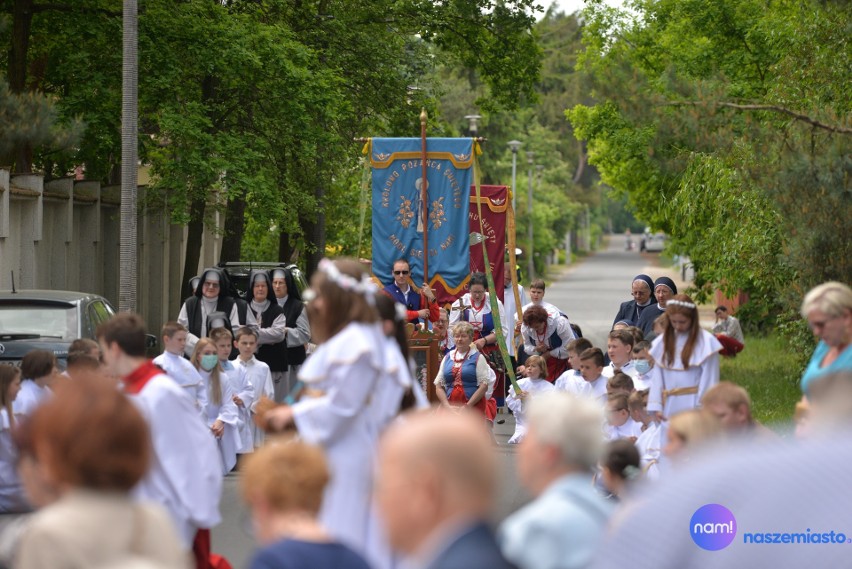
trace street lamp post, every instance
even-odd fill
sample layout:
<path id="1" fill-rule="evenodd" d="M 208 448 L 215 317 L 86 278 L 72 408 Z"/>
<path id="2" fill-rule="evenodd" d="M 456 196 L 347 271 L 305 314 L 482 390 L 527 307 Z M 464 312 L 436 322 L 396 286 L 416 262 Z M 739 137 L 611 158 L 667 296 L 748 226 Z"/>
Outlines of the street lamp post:
<path id="1" fill-rule="evenodd" d="M 536 188 L 541 196 L 541 189 L 542 177 L 545 166 L 541 164 L 538 164 L 535 166 L 537 174 L 537 183 Z M 546 265 L 548 263 L 547 259 L 549 257 L 545 256 L 546 262 L 545 260 Z"/>
<path id="2" fill-rule="evenodd" d="M 507 143 L 512 152 L 512 203 L 513 211 L 517 212 L 516 205 L 516 195 L 517 191 L 516 184 L 516 177 L 517 155 L 518 151 L 522 144 L 520 141 L 512 140 Z"/>
<path id="3" fill-rule="evenodd" d="M 528 209 L 527 213 L 528 219 L 528 275 L 531 282 L 534 277 L 535 270 L 534 267 L 534 244 L 533 240 L 534 236 L 533 219 L 533 175 L 534 155 L 534 151 L 526 151 L 529 168 L 528 199 Z"/>
<path id="4" fill-rule="evenodd" d="M 138 172 L 138 10 L 137 0 L 123 0 L 122 57 L 122 102 L 121 125 L 121 197 L 120 214 L 121 226 L 119 263 L 120 267 L 119 310 L 123 312 L 132 312 L 137 310 L 137 213 Z"/>
<path id="5" fill-rule="evenodd" d="M 477 114 L 465 115 L 467 116 L 463 117 L 469 121 L 469 130 L 471 137 L 476 138 L 478 130 L 478 122 L 482 117 Z"/>

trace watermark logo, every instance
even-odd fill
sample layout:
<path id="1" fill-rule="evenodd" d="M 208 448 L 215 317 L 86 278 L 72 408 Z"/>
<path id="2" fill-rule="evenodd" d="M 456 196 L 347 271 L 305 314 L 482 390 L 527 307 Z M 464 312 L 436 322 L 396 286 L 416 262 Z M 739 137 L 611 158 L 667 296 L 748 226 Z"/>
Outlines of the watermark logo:
<path id="1" fill-rule="evenodd" d="M 732 543 L 737 533 L 737 526 L 735 518 L 732 512 L 724 506 L 717 504 L 708 504 L 699 508 L 693 515 L 690 521 L 690 532 L 694 543 L 703 549 L 710 551 L 715 551 L 723 549 Z"/>

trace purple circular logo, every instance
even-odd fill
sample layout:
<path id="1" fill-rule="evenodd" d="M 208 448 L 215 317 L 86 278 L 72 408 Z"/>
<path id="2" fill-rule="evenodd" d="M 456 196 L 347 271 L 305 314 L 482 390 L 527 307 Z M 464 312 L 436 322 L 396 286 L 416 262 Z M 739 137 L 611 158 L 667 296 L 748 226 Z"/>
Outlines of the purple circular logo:
<path id="1" fill-rule="evenodd" d="M 723 549 L 732 543 L 737 533 L 737 525 L 733 513 L 724 506 L 717 504 L 708 504 L 699 508 L 693 515 L 690 521 L 690 533 L 695 544 L 706 550 L 715 551 Z"/>

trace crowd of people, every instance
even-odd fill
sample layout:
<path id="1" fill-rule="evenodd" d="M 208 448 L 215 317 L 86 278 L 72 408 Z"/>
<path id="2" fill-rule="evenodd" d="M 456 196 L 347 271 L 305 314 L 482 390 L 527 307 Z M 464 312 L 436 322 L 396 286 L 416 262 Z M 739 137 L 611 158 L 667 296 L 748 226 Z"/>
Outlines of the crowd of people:
<path id="1" fill-rule="evenodd" d="M 658 540 L 636 538 L 660 506 L 688 507 L 649 498 L 677 486 L 720 447 L 780 445 L 780 436 L 753 419 L 748 392 L 719 376 L 726 337 L 744 345 L 738 322 L 717 308 L 717 330 L 702 330 L 696 303 L 669 279 L 638 275 L 631 284 L 633 299 L 620 305 L 604 346 L 595 347 L 559 308 L 545 301 L 545 282 L 534 280 L 526 291 L 506 290 L 506 305 L 490 296 L 486 275 L 471 274 L 468 291 L 447 309 L 438 305 L 428 286 L 413 287 L 407 260 L 394 262 L 394 282 L 380 290 L 359 262 L 322 260 L 302 301 L 287 270 L 251 271 L 247 301 L 227 297 L 227 273 L 208 268 L 177 318 L 161 328 L 163 353 L 152 361 L 146 357 L 146 329 L 140 316 L 124 312 L 97 327 L 97 341 L 79 340 L 70 349 L 67 370 L 60 372 L 53 352 L 32 351 L 18 368 L 0 365 L 0 513 L 35 511 L 14 528 L 14 539 L 0 539 L 0 564 L 25 569 L 103 567 L 227 567 L 212 551 L 210 529 L 219 524 L 223 475 L 239 469 L 242 496 L 250 508 L 253 534 L 259 543 L 251 568 L 425 569 L 536 569 L 623 566 Z M 801 312 L 820 342 L 802 379 L 803 398 L 795 414 L 800 447 L 816 448 L 821 431 L 844 429 L 852 415 L 852 288 L 840 283 L 825 283 L 805 296 Z M 491 522 L 499 481 L 492 427 L 503 402 L 515 417 L 518 479 L 533 499 L 492 530 Z M 433 383 L 437 399 L 431 407 L 408 359 L 407 324 L 433 329 L 442 355 Z M 690 490 L 707 501 L 716 501 L 707 487 Z M 505 379 L 514 372 L 518 374 L 517 389 Z"/>

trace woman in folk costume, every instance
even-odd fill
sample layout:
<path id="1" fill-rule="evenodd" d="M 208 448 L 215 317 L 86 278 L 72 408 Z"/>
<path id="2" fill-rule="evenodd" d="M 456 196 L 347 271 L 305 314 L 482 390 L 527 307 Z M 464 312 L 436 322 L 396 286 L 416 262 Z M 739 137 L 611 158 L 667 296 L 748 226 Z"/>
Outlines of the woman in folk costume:
<path id="1" fill-rule="evenodd" d="M 679 294 L 667 301 L 665 310 L 668 322 L 663 334 L 654 339 L 650 353 L 656 363 L 650 372 L 651 385 L 647 410 L 657 420 L 669 418 L 679 412 L 698 407 L 702 396 L 706 390 L 719 382 L 719 356 L 722 346 L 712 334 L 700 328 L 698 311 L 690 296 Z"/>
<path id="2" fill-rule="evenodd" d="M 286 321 L 284 344 L 287 352 L 287 370 L 280 382 L 275 384 L 275 400 L 281 404 L 297 383 L 299 368 L 306 358 L 306 348 L 311 339 L 311 332 L 308 318 L 308 314 L 291 271 L 287 269 L 278 268 L 271 271 L 272 287 L 276 303 L 282 308 Z"/>
<path id="3" fill-rule="evenodd" d="M 474 341 L 474 330 L 471 324 L 463 321 L 453 325 L 452 332 L 456 346 L 443 358 L 434 382 L 438 399 L 442 406 L 472 408 L 479 410 L 488 421 L 493 421 L 496 414 L 496 403 L 491 395 L 496 381 L 496 375 L 480 352 L 476 349 Z"/>
<path id="4" fill-rule="evenodd" d="M 568 368 L 568 343 L 575 338 L 573 331 L 567 319 L 558 314 L 550 314 L 541 306 L 532 306 L 524 312 L 522 329 L 521 330 L 526 354 L 530 356 L 537 355 L 543 357 L 547 365 L 546 379 L 552 383 Z"/>
<path id="5" fill-rule="evenodd" d="M 241 447 L 241 439 L 239 429 L 241 420 L 238 409 L 233 400 L 234 392 L 230 379 L 221 366 L 214 341 L 209 338 L 201 338 L 197 343 L 192 356 L 191 361 L 204 381 L 207 391 L 206 407 L 203 411 L 203 416 L 216 440 L 221 461 L 223 474 L 227 474 L 236 466 L 237 452 Z"/>
<path id="6" fill-rule="evenodd" d="M 379 435 L 395 414 L 379 406 L 399 408 L 406 387 L 414 385 L 409 370 L 402 357 L 391 351 L 392 340 L 385 338 L 374 303 L 377 289 L 359 263 L 351 260 L 332 261 L 323 259 L 312 279 L 311 298 L 308 307 L 313 337 L 319 346 L 300 369 L 299 378 L 306 386 L 304 397 L 293 405 L 282 405 L 267 411 L 261 420 L 269 431 L 295 430 L 303 441 L 323 447 L 329 462 L 332 483 L 326 488 L 319 519 L 330 534 L 366 557 L 375 569 L 391 567 L 389 550 L 373 532 L 378 526 L 372 504 L 373 467 Z"/>
<path id="7" fill-rule="evenodd" d="M 485 357 L 487 362 L 496 373 L 496 382 L 493 391 L 497 393 L 497 400 L 494 405 L 502 405 L 504 389 L 504 373 L 502 356 L 497 341 L 495 316 L 499 316 L 499 320 L 504 338 L 508 337 L 504 308 L 502 302 L 497 300 L 499 315 L 493 315 L 489 298 L 487 276 L 483 273 L 473 273 L 470 278 L 469 285 L 469 291 L 453 303 L 450 314 L 450 328 L 462 321 L 470 323 L 474 332 L 473 346 Z"/>

